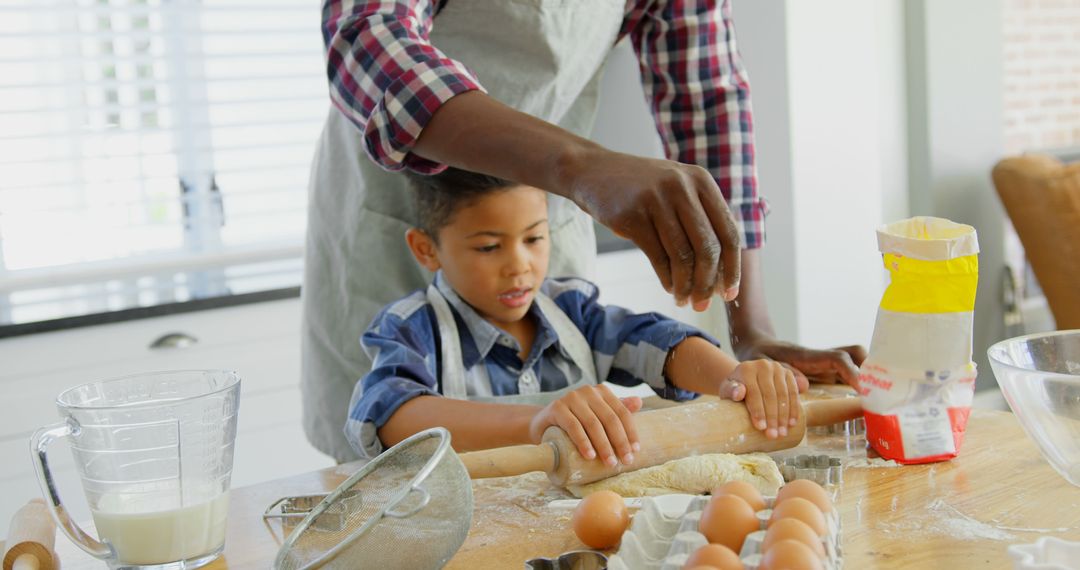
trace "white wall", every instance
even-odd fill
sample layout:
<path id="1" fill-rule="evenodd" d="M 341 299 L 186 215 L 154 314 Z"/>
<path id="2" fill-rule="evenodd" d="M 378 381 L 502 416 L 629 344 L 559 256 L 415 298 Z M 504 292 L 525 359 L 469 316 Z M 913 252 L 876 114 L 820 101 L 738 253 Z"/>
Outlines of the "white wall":
<path id="1" fill-rule="evenodd" d="M 1005 337 L 1001 282 L 1004 270 L 1005 217 L 990 180 L 991 168 L 1004 153 L 1003 68 L 1003 29 L 1001 0 L 911 0 L 906 4 L 908 33 L 911 179 L 911 208 L 913 214 L 936 215 L 975 226 L 980 244 L 980 279 L 975 311 L 973 359 L 979 366 L 979 389 L 996 386 L 985 355 L 988 346 Z"/>
<path id="2" fill-rule="evenodd" d="M 601 102 L 591 138 L 608 148 L 622 152 L 651 157 L 664 157 L 663 149 L 644 96 L 638 62 L 635 54 L 627 41 L 623 41 L 617 46 L 606 64 L 601 90 Z"/>
<path id="3" fill-rule="evenodd" d="M 906 30 L 904 7 L 904 0 L 887 0 L 876 2 L 876 37 L 877 63 L 879 67 L 877 96 L 879 112 L 878 127 L 882 197 L 882 217 L 887 222 L 899 220 L 912 215 L 909 202 L 909 184 L 908 127 L 909 121 L 907 88 Z"/>
<path id="4" fill-rule="evenodd" d="M 734 13 L 738 45 L 750 77 L 754 119 L 759 189 L 769 202 L 771 210 L 766 223 L 766 244 L 762 252 L 766 297 L 776 332 L 780 338 L 796 342 L 799 332 L 798 298 L 794 276 L 793 260 L 797 259 L 794 228 L 796 215 L 793 178 L 792 147 L 790 140 L 790 82 L 787 70 L 787 11 L 784 2 L 772 0 L 755 2 L 734 2 Z"/>
<path id="5" fill-rule="evenodd" d="M 794 190 L 796 261 L 800 342 L 813 345 L 837 345 L 855 341 L 866 344 L 870 338 L 884 283 L 875 229 L 884 222 L 884 197 L 889 189 L 882 178 L 887 163 L 894 171 L 898 165 L 882 154 L 883 118 L 891 111 L 881 100 L 881 85 L 904 70 L 893 59 L 885 61 L 879 47 L 879 10 L 889 3 L 858 0 L 821 0 L 811 3 L 795 1 L 787 2 L 787 58 L 790 87 L 789 104 Z"/>

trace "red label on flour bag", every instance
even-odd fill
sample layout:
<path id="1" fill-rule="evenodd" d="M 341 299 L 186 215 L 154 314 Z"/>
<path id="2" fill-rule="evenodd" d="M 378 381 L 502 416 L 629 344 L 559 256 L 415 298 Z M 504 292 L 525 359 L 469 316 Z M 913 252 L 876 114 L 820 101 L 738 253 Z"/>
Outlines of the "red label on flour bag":
<path id="1" fill-rule="evenodd" d="M 863 397 L 867 439 L 882 457 L 909 464 L 923 463 L 946 460 L 956 456 L 961 446 L 970 411 L 975 379 L 974 364 L 954 378 L 948 373 L 929 378 L 930 373 L 924 373 L 922 378 L 908 374 L 899 374 L 882 369 L 879 365 L 863 366 L 860 375 L 860 391 Z M 909 376 L 897 381 L 897 376 Z"/>
<path id="2" fill-rule="evenodd" d="M 882 457 L 909 464 L 948 460 L 959 453 L 973 398 L 976 375 L 975 365 L 971 360 L 971 336 L 975 291 L 977 283 L 977 243 L 974 228 L 938 218 L 911 218 L 878 229 L 878 244 L 891 279 L 879 309 L 869 355 L 861 367 L 859 381 L 866 422 L 867 440 Z"/>

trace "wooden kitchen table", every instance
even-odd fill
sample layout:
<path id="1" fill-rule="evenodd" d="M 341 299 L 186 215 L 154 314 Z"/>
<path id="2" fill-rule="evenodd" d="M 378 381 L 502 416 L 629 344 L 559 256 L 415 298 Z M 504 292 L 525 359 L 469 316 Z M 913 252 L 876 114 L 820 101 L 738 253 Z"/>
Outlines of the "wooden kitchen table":
<path id="1" fill-rule="evenodd" d="M 949 462 L 909 467 L 849 467 L 844 470 L 839 502 L 842 519 L 844 566 L 851 569 L 884 568 L 1012 568 L 1005 548 L 1010 544 L 1029 543 L 1046 534 L 1080 542 L 1080 488 L 1072 486 L 1050 468 L 1010 413 L 974 410 L 960 457 Z M 474 482 L 475 510 L 472 528 L 464 545 L 447 567 L 453 569 L 498 568 L 521 569 L 529 558 L 583 548 L 569 529 L 569 512 L 546 507 L 548 500 L 564 496 L 537 473 L 527 476 Z M 357 467 L 345 465 L 312 473 L 232 490 L 225 555 L 206 569 L 268 568 L 282 540 L 281 527 L 276 521 L 265 525 L 260 516 L 266 507 L 282 496 L 327 492 Z M 56 539 L 65 570 L 101 567 L 62 537 Z M 835 437 L 811 436 L 804 451 L 838 453 L 847 446 Z M 848 453 L 865 455 L 859 448 Z"/>

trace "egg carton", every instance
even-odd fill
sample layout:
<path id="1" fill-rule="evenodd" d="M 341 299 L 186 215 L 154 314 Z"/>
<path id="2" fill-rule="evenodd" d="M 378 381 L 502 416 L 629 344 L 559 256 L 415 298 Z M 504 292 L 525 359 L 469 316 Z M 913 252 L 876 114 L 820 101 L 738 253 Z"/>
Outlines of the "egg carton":
<path id="1" fill-rule="evenodd" d="M 707 538 L 697 530 L 702 513 L 711 496 L 691 496 L 688 501 L 682 500 L 686 507 L 681 512 L 673 508 L 674 501 L 668 497 L 688 497 L 672 495 L 646 498 L 628 530 L 624 532 L 618 551 L 608 559 L 608 570 L 680 570 L 694 551 L 708 543 Z M 757 570 L 762 560 L 761 545 L 764 538 L 766 525 L 771 515 L 775 496 L 766 496 L 766 508 L 757 512 L 760 528 L 747 536 L 739 555 L 746 570 Z M 827 527 L 826 534 L 822 539 L 826 554 L 824 570 L 838 570 L 842 569 L 841 532 L 838 512 L 835 508 L 826 518 Z"/>

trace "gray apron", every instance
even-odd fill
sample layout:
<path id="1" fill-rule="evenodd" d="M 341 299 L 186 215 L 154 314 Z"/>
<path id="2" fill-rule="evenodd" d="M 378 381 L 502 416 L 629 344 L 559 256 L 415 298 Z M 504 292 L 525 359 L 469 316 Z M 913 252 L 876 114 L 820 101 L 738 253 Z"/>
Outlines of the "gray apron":
<path id="1" fill-rule="evenodd" d="M 442 293 L 433 284 L 427 287 L 427 298 L 435 312 L 440 338 L 441 383 L 443 396 L 454 399 L 545 406 L 568 392 L 584 386 L 597 384 L 597 375 L 591 348 L 583 335 L 566 314 L 548 297 L 542 293 L 537 294 L 534 301 L 553 328 L 561 346 L 581 373 L 580 377 L 568 380 L 568 385 L 560 390 L 547 392 L 540 392 L 540 381 L 532 370 L 524 370 L 518 381 L 518 394 L 496 396 L 492 394 L 490 380 L 481 375 L 471 375 L 467 383 L 461 348 L 460 337 L 451 308 Z M 481 362 L 477 370 L 487 370 Z"/>
<path id="2" fill-rule="evenodd" d="M 403 236 L 415 221 L 404 176 L 379 169 L 365 154 L 358 128 L 332 107 L 319 141 L 312 168 L 309 197 L 303 301 L 301 385 L 304 429 L 313 446 L 343 462 L 358 457 L 345 440 L 343 430 L 354 385 L 370 370 L 370 362 L 358 341 L 380 308 L 429 283 L 433 277 L 412 259 Z M 583 136 L 589 135 L 595 117 L 602 67 L 614 44 L 624 16 L 625 0 L 450 0 L 436 18 L 430 38 L 434 45 L 472 70 L 494 99 Z M 591 277 L 596 252 L 591 219 L 567 200 L 551 195 L 548 200 L 551 235 L 550 275 Z"/>

